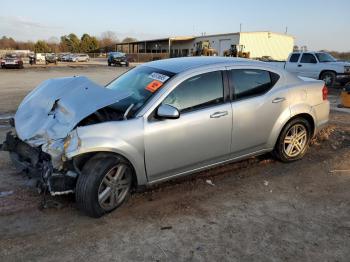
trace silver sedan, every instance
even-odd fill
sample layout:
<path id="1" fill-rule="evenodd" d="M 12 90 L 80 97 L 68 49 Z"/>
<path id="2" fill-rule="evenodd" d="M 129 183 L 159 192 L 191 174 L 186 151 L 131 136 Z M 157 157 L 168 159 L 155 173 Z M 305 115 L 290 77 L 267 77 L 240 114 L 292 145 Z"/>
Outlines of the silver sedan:
<path id="1" fill-rule="evenodd" d="M 38 178 L 40 186 L 53 195 L 74 193 L 80 209 L 90 216 L 99 217 L 115 209 L 125 201 L 132 190 L 138 188 L 252 156 L 273 152 L 274 156 L 285 163 L 301 159 L 307 151 L 310 140 L 329 120 L 329 103 L 324 82 L 295 76 L 285 71 L 262 62 L 243 59 L 212 57 L 194 57 L 163 60 L 147 63 L 130 70 L 103 88 L 84 77 L 64 78 L 47 80 L 30 93 L 20 105 L 14 119 L 15 131 L 8 135 L 1 149 L 9 151 L 13 161 L 18 168 Z"/>

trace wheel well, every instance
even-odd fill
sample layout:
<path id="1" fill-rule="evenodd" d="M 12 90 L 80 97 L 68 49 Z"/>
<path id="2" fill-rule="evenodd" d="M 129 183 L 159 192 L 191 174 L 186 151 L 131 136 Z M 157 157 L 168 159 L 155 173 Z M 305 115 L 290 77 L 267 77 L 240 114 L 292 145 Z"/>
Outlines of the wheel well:
<path id="1" fill-rule="evenodd" d="M 87 161 L 94 157 L 98 157 L 100 158 L 112 156 L 117 156 L 122 158 L 126 161 L 128 162 L 132 169 L 133 181 L 133 186 L 135 189 L 138 185 L 138 182 L 134 166 L 132 164 L 127 158 L 122 155 L 112 152 L 92 152 L 83 154 L 77 156 L 72 159 L 72 163 L 75 169 L 80 175 L 83 168 Z"/>
<path id="2" fill-rule="evenodd" d="M 310 114 L 304 113 L 300 114 L 294 116 L 290 119 L 289 120 L 285 125 L 289 123 L 291 121 L 297 118 L 302 118 L 309 122 L 309 123 L 311 127 L 311 137 L 313 136 L 315 129 L 315 123 L 313 118 Z"/>
<path id="3" fill-rule="evenodd" d="M 297 118 L 302 118 L 306 120 L 310 124 L 311 128 L 311 137 L 313 137 L 315 129 L 315 123 L 313 118 L 310 114 L 304 113 L 300 113 L 302 114 L 298 114 L 289 119 L 283 126 L 281 129 L 276 141 L 275 142 L 275 146 L 276 146 L 285 127 L 288 123 Z"/>
<path id="4" fill-rule="evenodd" d="M 336 74 L 337 74 L 335 71 L 331 70 L 325 70 L 321 71 L 319 75 L 319 79 L 321 79 L 322 74 L 326 72 L 332 72 Z"/>

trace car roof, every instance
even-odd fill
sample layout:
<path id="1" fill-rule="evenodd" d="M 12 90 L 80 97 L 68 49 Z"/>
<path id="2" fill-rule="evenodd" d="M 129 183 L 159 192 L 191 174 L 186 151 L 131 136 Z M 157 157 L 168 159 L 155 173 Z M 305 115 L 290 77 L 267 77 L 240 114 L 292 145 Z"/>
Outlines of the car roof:
<path id="1" fill-rule="evenodd" d="M 218 57 L 214 56 L 210 57 L 200 56 L 202 57 L 187 57 L 175 58 L 153 61 L 143 65 L 167 71 L 174 73 L 179 73 L 190 69 L 194 69 L 207 66 L 211 66 L 220 65 L 224 66 L 237 65 L 237 64 L 242 65 L 265 65 L 267 64 L 259 61 L 241 58 L 223 57 Z"/>

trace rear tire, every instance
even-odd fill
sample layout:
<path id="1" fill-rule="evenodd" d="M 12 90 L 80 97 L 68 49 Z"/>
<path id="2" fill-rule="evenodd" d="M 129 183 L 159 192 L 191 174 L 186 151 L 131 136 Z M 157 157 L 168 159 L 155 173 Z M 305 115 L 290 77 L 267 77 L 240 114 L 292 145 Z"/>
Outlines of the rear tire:
<path id="1" fill-rule="evenodd" d="M 99 154 L 89 160 L 84 166 L 81 174 L 78 178 L 76 189 L 76 201 L 80 210 L 92 217 L 98 218 L 114 210 L 124 203 L 129 197 L 132 185 L 133 173 L 131 165 L 123 157 L 103 154 Z"/>
<path id="2" fill-rule="evenodd" d="M 307 151 L 311 137 L 311 128 L 310 124 L 306 119 L 302 118 L 295 118 L 286 124 L 282 130 L 275 146 L 273 153 L 276 158 L 283 162 L 292 162 L 300 159 L 304 156 Z"/>
<path id="3" fill-rule="evenodd" d="M 326 71 L 322 73 L 320 77 L 320 80 L 323 80 L 325 83 L 327 87 L 333 87 L 336 81 L 336 73 L 335 73 L 331 71 Z"/>

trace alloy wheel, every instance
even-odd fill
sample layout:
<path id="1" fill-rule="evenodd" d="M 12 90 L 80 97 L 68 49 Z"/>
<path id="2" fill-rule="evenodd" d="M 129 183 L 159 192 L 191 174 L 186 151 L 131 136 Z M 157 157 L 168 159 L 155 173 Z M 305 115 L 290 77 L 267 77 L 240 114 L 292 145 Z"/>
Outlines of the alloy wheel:
<path id="1" fill-rule="evenodd" d="M 283 149 L 285 153 L 288 157 L 295 157 L 302 153 L 304 150 L 307 144 L 308 138 L 308 133 L 305 126 L 300 124 L 296 124 L 291 127 L 288 131 L 284 139 L 284 144 Z"/>
<path id="2" fill-rule="evenodd" d="M 110 169 L 106 174 L 102 180 L 98 190 L 98 201 L 101 207 L 102 208 L 107 211 L 111 210 L 115 208 L 122 203 L 124 199 L 127 195 L 130 189 L 132 180 L 130 169 L 126 164 L 118 164 Z"/>

